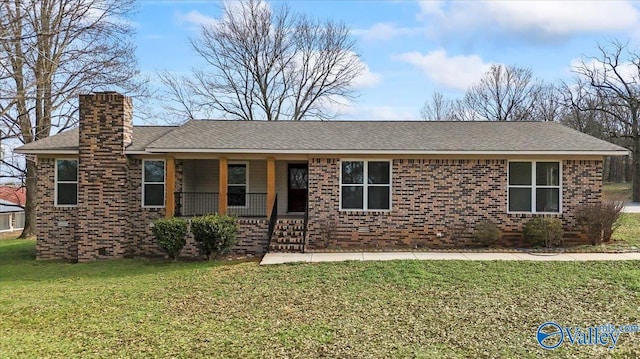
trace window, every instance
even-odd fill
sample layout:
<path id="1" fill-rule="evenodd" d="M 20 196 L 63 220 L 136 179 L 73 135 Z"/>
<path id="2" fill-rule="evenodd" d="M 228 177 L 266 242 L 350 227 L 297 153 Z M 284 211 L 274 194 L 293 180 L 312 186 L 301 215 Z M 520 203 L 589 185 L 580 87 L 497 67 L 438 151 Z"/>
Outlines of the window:
<path id="1" fill-rule="evenodd" d="M 508 193 L 509 201 L 508 208 L 509 212 L 553 213 L 560 213 L 560 196 L 561 192 L 560 175 L 560 162 L 509 162 L 509 172 Z"/>
<path id="2" fill-rule="evenodd" d="M 165 203 L 165 160 L 143 160 L 143 207 L 164 207 Z"/>
<path id="3" fill-rule="evenodd" d="M 55 177 L 56 181 L 55 188 L 55 206 L 77 206 L 78 200 L 78 160 L 74 159 L 58 159 L 56 162 Z"/>
<path id="4" fill-rule="evenodd" d="M 391 165 L 389 161 L 341 161 L 341 187 L 340 208 L 343 210 L 389 210 L 391 202 Z"/>
<path id="5" fill-rule="evenodd" d="M 228 189 L 227 206 L 246 207 L 247 180 L 248 176 L 247 165 L 246 163 L 230 163 L 228 166 Z"/>

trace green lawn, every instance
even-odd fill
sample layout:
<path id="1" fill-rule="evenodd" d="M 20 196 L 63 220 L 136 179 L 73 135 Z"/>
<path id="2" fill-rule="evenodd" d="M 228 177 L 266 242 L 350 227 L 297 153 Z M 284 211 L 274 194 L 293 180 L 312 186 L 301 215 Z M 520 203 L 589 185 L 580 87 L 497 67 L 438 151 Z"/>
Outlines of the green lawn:
<path id="1" fill-rule="evenodd" d="M 611 200 L 620 200 L 624 201 L 631 200 L 632 194 L 632 183 L 605 183 L 603 186 L 603 195 L 604 199 Z"/>
<path id="2" fill-rule="evenodd" d="M 623 242 L 628 245 L 640 247 L 640 214 L 636 213 L 632 214 L 622 214 L 618 222 L 619 226 L 615 231 L 612 237 L 615 240 L 619 242 Z"/>
<path id="3" fill-rule="evenodd" d="M 261 267 L 255 262 L 164 262 L 134 259 L 81 264 L 35 261 L 33 240 L 2 240 L 0 244 L 0 357 L 75 357 L 79 358 L 132 357 L 165 357 L 275 358 L 286 357 L 369 358 L 397 357 L 535 357 L 549 353 L 539 347 L 534 338 L 534 330 L 543 322 L 553 320 L 567 326 L 640 323 L 640 262 L 594 262 L 572 263 L 427 261 L 359 262 L 287 265 Z M 561 357 L 640 356 L 640 333 L 623 334 L 614 351 L 600 347 L 563 345 L 551 353 Z"/>

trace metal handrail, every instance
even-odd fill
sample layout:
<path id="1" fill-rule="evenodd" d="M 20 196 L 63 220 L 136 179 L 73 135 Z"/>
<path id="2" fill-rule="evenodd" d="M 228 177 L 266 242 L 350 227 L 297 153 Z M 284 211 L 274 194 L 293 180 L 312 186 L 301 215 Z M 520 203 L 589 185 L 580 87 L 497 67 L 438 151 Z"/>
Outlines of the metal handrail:
<path id="1" fill-rule="evenodd" d="M 309 210 L 309 200 L 307 197 L 307 201 L 304 215 L 303 230 L 303 241 L 302 252 L 304 253 L 306 249 L 307 239 L 308 216 Z"/>
<path id="2" fill-rule="evenodd" d="M 270 246 L 273 234 L 277 221 L 277 216 L 278 210 L 277 205 L 278 201 L 277 199 L 277 195 L 276 193 L 270 215 L 268 231 L 268 242 Z"/>

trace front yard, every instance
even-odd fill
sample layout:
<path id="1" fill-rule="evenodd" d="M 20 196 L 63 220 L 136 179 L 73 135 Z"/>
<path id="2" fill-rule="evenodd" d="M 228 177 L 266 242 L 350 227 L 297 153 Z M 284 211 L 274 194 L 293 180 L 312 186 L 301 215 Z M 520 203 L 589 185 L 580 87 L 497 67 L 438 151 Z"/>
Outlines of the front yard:
<path id="1" fill-rule="evenodd" d="M 34 241 L 4 240 L 0 242 L 0 357 L 161 357 L 279 358 L 284 357 L 370 358 L 395 357 L 535 357 L 549 353 L 537 344 L 534 334 L 540 324 L 552 320 L 566 326 L 589 326 L 605 324 L 640 324 L 640 262 L 487 262 L 431 261 L 358 262 L 286 265 L 261 267 L 255 262 L 184 262 L 172 263 L 139 259 L 77 264 L 34 261 Z M 627 357 L 640 355 L 640 333 L 622 334 L 614 350 L 599 346 L 562 345 L 551 354 L 562 357 Z"/>

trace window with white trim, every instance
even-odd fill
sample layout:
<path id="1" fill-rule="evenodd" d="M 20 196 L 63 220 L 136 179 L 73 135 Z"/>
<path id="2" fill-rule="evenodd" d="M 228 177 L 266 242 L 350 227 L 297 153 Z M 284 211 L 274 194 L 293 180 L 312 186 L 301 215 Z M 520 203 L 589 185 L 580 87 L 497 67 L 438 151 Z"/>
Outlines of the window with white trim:
<path id="1" fill-rule="evenodd" d="M 74 159 L 56 159 L 55 182 L 55 206 L 77 206 L 78 200 L 78 160 Z"/>
<path id="2" fill-rule="evenodd" d="M 340 202 L 340 210 L 389 210 L 391 207 L 391 161 L 341 161 Z"/>
<path id="3" fill-rule="evenodd" d="M 230 163 L 228 166 L 228 188 L 227 205 L 231 207 L 246 207 L 246 202 L 248 170 L 247 163 Z"/>
<path id="4" fill-rule="evenodd" d="M 165 160 L 143 160 L 143 207 L 165 207 Z"/>
<path id="5" fill-rule="evenodd" d="M 548 213 L 560 213 L 561 199 L 561 185 L 560 162 L 551 162 L 541 161 L 525 162 L 514 161 L 509 163 L 508 194 L 508 212 Z"/>

